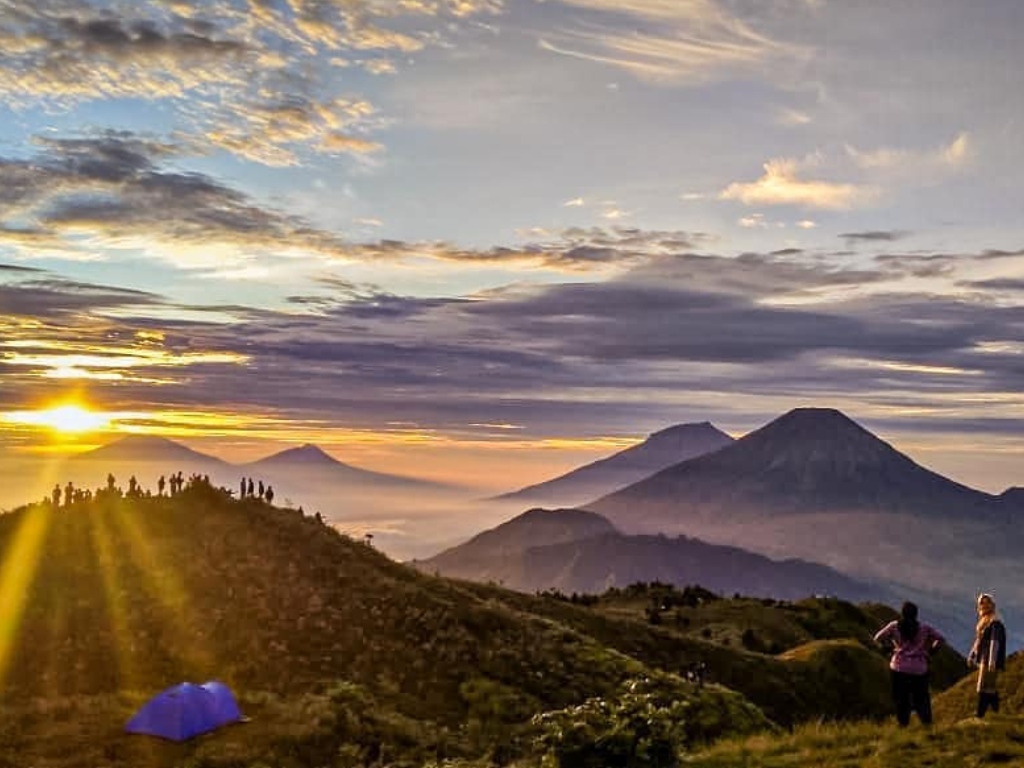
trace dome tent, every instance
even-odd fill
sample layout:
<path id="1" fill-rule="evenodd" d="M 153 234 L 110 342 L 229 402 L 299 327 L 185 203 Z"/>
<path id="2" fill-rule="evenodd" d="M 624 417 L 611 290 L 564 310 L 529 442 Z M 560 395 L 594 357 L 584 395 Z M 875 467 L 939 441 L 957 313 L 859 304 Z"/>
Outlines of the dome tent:
<path id="1" fill-rule="evenodd" d="M 239 722 L 244 719 L 229 687 L 215 680 L 199 685 L 185 682 L 160 692 L 141 707 L 125 726 L 125 730 L 130 733 L 151 735 L 175 741 L 184 741 L 232 722 Z"/>

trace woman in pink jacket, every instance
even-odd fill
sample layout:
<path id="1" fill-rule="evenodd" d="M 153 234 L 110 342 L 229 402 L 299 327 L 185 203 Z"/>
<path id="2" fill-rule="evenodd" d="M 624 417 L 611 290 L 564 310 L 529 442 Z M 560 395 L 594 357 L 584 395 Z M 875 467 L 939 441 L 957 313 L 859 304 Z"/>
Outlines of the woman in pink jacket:
<path id="1" fill-rule="evenodd" d="M 913 602 L 905 602 L 902 607 L 900 619 L 890 622 L 875 635 L 875 642 L 892 649 L 890 664 L 893 694 L 898 724 L 902 727 L 908 725 L 911 711 L 916 711 L 922 723 L 928 725 L 932 723 L 932 717 L 928 675 L 929 657 L 945 642 L 943 636 L 933 628 L 918 621 L 918 608 Z"/>

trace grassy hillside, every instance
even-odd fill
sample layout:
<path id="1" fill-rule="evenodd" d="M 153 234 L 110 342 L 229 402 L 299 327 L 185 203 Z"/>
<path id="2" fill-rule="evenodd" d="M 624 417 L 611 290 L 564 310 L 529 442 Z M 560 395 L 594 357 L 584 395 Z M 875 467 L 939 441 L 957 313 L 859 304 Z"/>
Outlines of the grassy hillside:
<path id="1" fill-rule="evenodd" d="M 173 498 L 125 498 L 112 493 L 59 509 L 39 504 L 0 517 L 0 680 L 5 708 L 0 713 L 0 765 L 37 765 L 177 765 L 187 752 L 188 765 L 363 765 L 387 751 L 400 764 L 419 765 L 430 756 L 531 755 L 537 748 L 533 716 L 604 700 L 613 709 L 627 706 L 637 681 L 657 679 L 661 696 L 688 703 L 708 736 L 770 727 L 762 713 L 739 696 L 716 686 L 702 689 L 653 670 L 571 627 L 473 592 L 456 583 L 418 573 L 296 511 L 278 509 L 258 500 L 238 500 L 200 482 Z M 201 681 L 220 678 L 238 691 L 255 722 L 194 743 L 185 750 L 157 748 L 151 757 L 145 740 L 120 734 L 122 723 L 150 694 L 183 680 Z M 243 756 L 195 757 L 207 749 L 236 751 Z M 677 737 L 696 743 L 703 735 L 689 731 Z"/>
<path id="2" fill-rule="evenodd" d="M 529 596 L 486 585 L 463 583 L 466 589 L 524 612 L 545 615 L 654 668 L 685 675 L 694 664 L 705 663 L 709 678 L 743 694 L 776 722 L 786 726 L 810 720 L 881 718 L 891 714 L 890 685 L 885 656 L 871 642 L 872 633 L 897 615 L 893 609 L 876 605 L 857 606 L 832 598 L 809 599 L 795 603 L 738 598 L 718 599 L 701 589 L 677 590 L 667 585 L 636 585 L 625 590 L 613 590 L 598 598 L 583 598 L 584 604 L 553 595 Z M 940 691 L 958 681 L 965 672 L 964 659 L 947 647 L 933 661 L 933 687 Z M 659 624 L 650 624 L 650 607 L 671 604 L 662 614 Z M 816 641 L 852 639 L 857 647 L 849 648 L 844 644 L 818 646 Z M 756 639 L 757 651 L 744 648 L 743 637 Z M 806 647 L 820 649 L 814 654 L 796 652 Z"/>
<path id="3" fill-rule="evenodd" d="M 893 614 L 889 609 L 824 599 L 791 604 L 765 600 L 717 599 L 702 591 L 643 585 L 610 593 L 589 606 L 560 596 L 534 596 L 420 574 L 304 515 L 254 499 L 239 501 L 202 482 L 171 498 L 125 498 L 115 492 L 59 508 L 39 504 L 0 517 L 0 768 L 30 765 L 40 768 L 270 768 L 513 764 L 526 768 L 598 765 L 665 766 L 705 748 L 711 740 L 776 731 L 774 723 L 885 716 L 889 710 L 885 658 L 867 643 L 870 633 Z M 153 693 L 177 682 L 213 679 L 231 684 L 251 721 L 181 745 L 123 735 L 123 722 Z M 709 681 L 704 687 L 681 678 L 697 661 L 707 664 Z"/>
<path id="4" fill-rule="evenodd" d="M 972 670 L 964 678 L 935 700 L 934 709 L 937 717 L 944 717 L 948 719 L 959 719 L 974 715 L 977 698 L 976 689 L 976 672 Z M 1006 671 L 999 677 L 999 686 L 1002 712 L 1024 713 L 1024 652 L 1018 652 L 1008 657 Z"/>
<path id="5" fill-rule="evenodd" d="M 802 768 L 809 765 L 818 768 L 893 768 L 898 766 L 940 768 L 974 768 L 978 766 L 1024 766 L 1024 723 L 1018 718 L 992 718 L 979 723 L 973 721 L 939 722 L 929 730 L 913 724 L 908 729 L 898 729 L 893 723 L 815 724 L 804 726 L 787 735 L 756 736 L 743 740 L 724 742 L 689 757 L 684 763 L 705 768 Z"/>

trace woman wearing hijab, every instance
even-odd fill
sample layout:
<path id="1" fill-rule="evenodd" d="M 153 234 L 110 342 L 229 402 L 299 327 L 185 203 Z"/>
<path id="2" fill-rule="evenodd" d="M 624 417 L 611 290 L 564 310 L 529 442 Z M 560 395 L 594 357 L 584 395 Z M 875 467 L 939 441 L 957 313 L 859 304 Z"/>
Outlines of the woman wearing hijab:
<path id="1" fill-rule="evenodd" d="M 935 629 L 918 621 L 918 607 L 910 601 L 903 603 L 900 618 L 889 623 L 875 635 L 875 642 L 892 648 L 890 667 L 897 721 L 902 728 L 908 725 L 911 711 L 916 711 L 923 724 L 931 725 L 932 717 L 928 675 L 929 657 L 945 642 L 943 636 Z"/>
<path id="2" fill-rule="evenodd" d="M 968 656 L 968 665 L 978 668 L 977 691 L 978 695 L 976 714 L 978 718 L 983 718 L 988 709 L 998 713 L 1000 701 L 997 686 L 998 671 L 1005 669 L 1006 647 L 1006 635 L 1005 628 L 997 612 L 994 599 L 990 594 L 984 593 L 979 596 L 977 604 L 978 619 L 975 639 Z"/>

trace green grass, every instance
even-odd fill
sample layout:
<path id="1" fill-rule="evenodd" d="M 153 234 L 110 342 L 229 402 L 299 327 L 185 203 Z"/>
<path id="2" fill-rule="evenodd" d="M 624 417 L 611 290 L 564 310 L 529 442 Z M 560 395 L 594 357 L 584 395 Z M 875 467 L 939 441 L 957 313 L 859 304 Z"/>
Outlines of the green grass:
<path id="1" fill-rule="evenodd" d="M 0 516 L 0 574 L 32 561 L 23 542 L 35 542 L 38 559 L 24 584 L 5 584 L 2 624 L 6 665 L 0 685 L 0 768 L 326 768 L 514 765 L 529 768 L 571 768 L 571 756 L 626 755 L 641 742 L 642 765 L 657 765 L 667 746 L 710 765 L 880 765 L 936 739 L 934 755 L 966 755 L 966 727 L 902 733 L 878 724 L 800 727 L 793 734 L 726 742 L 692 757 L 708 740 L 819 720 L 882 718 L 892 711 L 884 656 L 870 644 L 870 633 L 894 615 L 891 609 L 824 599 L 794 603 L 741 599 L 708 600 L 671 606 L 656 626 L 645 609 L 664 597 L 647 586 L 618 591 L 591 606 L 423 575 L 296 512 L 198 487 L 169 500 L 109 498 L 57 511 L 42 504 Z M 175 682 L 215 679 L 231 684 L 251 721 L 180 745 L 122 733 L 123 724 L 148 697 Z M 979 754 L 989 763 L 1023 761 L 1016 721 L 986 722 Z M 974 707 L 969 679 L 936 699 L 936 711 L 953 722 Z M 1024 705 L 1024 662 L 1015 656 L 1003 681 L 1008 712 Z M 698 661 L 707 663 L 711 684 L 702 689 L 676 676 Z M 966 670 L 951 651 L 936 675 L 936 690 Z M 562 726 L 583 743 L 562 741 Z"/>
<path id="2" fill-rule="evenodd" d="M 708 768 L 803 768 L 810 765 L 819 768 L 893 768 L 899 766 L 918 768 L 972 768 L 976 766 L 1024 766 L 1024 721 L 1017 717 L 998 717 L 979 721 L 938 721 L 932 728 L 926 728 L 914 721 L 907 729 L 899 729 L 893 723 L 807 724 L 784 736 L 758 736 L 722 742 L 704 751 L 688 755 L 683 764 Z"/>

